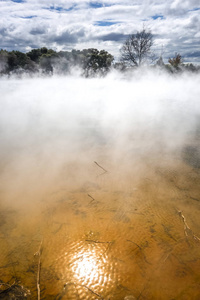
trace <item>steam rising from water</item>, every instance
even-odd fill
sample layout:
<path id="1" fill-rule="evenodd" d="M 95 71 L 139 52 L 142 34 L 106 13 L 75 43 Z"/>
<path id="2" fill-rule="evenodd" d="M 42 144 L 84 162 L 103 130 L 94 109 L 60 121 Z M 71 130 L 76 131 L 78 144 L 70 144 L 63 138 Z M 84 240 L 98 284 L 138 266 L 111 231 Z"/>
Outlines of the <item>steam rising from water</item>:
<path id="1" fill-rule="evenodd" d="M 19 279 L 22 286 L 11 286 L 4 295 L 8 297 L 13 293 L 19 293 L 19 288 L 27 294 L 28 288 L 33 299 L 37 299 L 36 280 L 40 267 L 41 298 L 54 299 L 132 299 L 178 299 L 185 295 L 185 299 L 199 299 L 199 281 L 200 257 L 199 253 L 200 231 L 199 217 L 200 157 L 199 147 L 200 137 L 200 108 L 199 104 L 200 86 L 199 75 L 182 75 L 170 77 L 164 74 L 146 72 L 142 74 L 136 73 L 127 79 L 113 73 L 103 79 L 84 79 L 77 76 L 27 79 L 19 79 L 0 80 L 0 138 L 1 142 L 0 155 L 0 277 L 2 282 L 11 284 Z"/>
<path id="2" fill-rule="evenodd" d="M 200 90 L 200 79 L 198 75 L 169 76 L 164 74 L 152 73 L 141 74 L 136 73 L 131 77 L 126 79 L 114 74 L 102 79 L 85 79 L 78 77 L 60 77 L 29 79 L 17 79 L 1 80 L 0 84 L 1 94 L 0 107 L 1 163 L 1 190 L 3 194 L 1 201 L 19 205 L 23 205 L 36 201 L 37 192 L 40 194 L 50 189 L 54 189 L 53 185 L 65 186 L 81 181 L 82 176 L 87 176 L 87 172 L 94 160 L 103 163 L 106 168 L 116 170 L 129 168 L 138 175 L 145 163 L 160 163 L 175 153 L 180 160 L 183 147 L 192 141 L 195 142 L 195 134 L 199 129 L 200 124 L 199 120 L 200 112 L 199 100 Z M 76 161 L 76 167 L 72 166 Z"/>

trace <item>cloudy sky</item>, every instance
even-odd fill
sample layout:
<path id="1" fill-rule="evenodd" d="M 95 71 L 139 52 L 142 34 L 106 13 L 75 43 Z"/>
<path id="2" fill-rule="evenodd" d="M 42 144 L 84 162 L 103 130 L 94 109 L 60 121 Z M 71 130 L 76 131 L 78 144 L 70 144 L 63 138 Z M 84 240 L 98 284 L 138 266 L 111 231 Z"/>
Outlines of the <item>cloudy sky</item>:
<path id="1" fill-rule="evenodd" d="M 94 0 L 49 0 L 0 0 L 0 48 L 10 50 L 17 50 L 26 52 L 34 48 L 39 48 L 45 46 L 53 49 L 57 51 L 65 50 L 91 48 L 104 49 L 114 55 L 116 59 L 119 57 L 119 50 L 128 35 L 142 29 L 144 26 L 150 30 L 154 36 L 154 51 L 158 56 L 162 54 L 165 61 L 176 53 L 180 53 L 186 62 L 200 63 L 200 5 L 199 0 L 103 0 L 96 1 Z"/>

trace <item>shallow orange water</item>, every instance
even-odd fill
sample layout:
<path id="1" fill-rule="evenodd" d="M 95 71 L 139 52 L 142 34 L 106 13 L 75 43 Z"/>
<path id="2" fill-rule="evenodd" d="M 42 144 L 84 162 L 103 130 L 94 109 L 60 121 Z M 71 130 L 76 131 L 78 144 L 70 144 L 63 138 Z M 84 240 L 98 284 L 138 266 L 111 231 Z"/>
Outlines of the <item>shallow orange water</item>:
<path id="1" fill-rule="evenodd" d="M 58 177 L 47 177 L 42 183 L 37 175 L 37 170 L 33 170 L 30 176 L 22 176 L 17 188 L 13 187 L 15 174 L 4 176 L 5 189 L 1 192 L 0 233 L 0 278 L 2 282 L 11 284 L 17 282 L 29 291 L 27 299 L 37 299 L 38 295 L 37 284 L 38 271 L 41 299 L 164 299 L 200 299 L 200 221 L 199 217 L 200 207 L 200 177 L 199 168 L 195 168 L 178 156 L 158 156 L 144 157 L 133 164 L 126 160 L 111 160 L 101 154 L 97 158 L 98 165 L 89 157 L 83 160 L 66 162 L 62 172 Z M 23 165 L 22 172 L 26 169 Z M 51 172 L 50 166 L 47 173 Z M 104 172 L 102 167 L 109 172 Z"/>

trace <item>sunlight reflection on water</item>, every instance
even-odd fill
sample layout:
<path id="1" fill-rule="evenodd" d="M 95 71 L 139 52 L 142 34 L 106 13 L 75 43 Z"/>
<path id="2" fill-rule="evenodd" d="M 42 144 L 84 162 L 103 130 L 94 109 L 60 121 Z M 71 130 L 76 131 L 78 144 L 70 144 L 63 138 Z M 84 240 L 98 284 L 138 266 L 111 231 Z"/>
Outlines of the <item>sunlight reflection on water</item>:
<path id="1" fill-rule="evenodd" d="M 101 260 L 97 257 L 99 256 L 94 249 L 93 250 L 89 250 L 84 252 L 84 250 L 81 251 L 76 254 L 73 259 L 74 259 L 74 264 L 72 267 L 72 269 L 76 278 L 84 284 L 89 283 L 87 284 L 94 283 L 99 283 L 100 280 L 101 282 L 101 278 L 102 278 L 106 279 L 104 275 L 103 265 Z M 105 260 L 102 262 L 105 263 Z"/>

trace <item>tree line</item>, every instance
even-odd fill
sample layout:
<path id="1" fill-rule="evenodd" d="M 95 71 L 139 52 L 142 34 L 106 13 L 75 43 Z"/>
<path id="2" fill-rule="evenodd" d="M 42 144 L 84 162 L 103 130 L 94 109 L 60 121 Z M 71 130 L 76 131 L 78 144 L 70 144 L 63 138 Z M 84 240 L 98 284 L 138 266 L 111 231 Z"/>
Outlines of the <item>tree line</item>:
<path id="1" fill-rule="evenodd" d="M 93 48 L 81 50 L 63 51 L 57 52 L 51 49 L 47 49 L 46 46 L 38 49 L 34 49 L 26 53 L 23 53 L 19 51 L 9 51 L 1 49 L 0 52 L 0 74 L 11 74 L 30 73 L 32 74 L 40 72 L 41 73 L 50 75 L 54 73 L 61 74 L 66 74 L 70 73 L 71 69 L 76 67 L 80 69 L 85 77 L 91 77 L 96 75 L 94 74 L 104 75 L 108 72 L 111 67 L 114 57 L 106 51 L 104 50 L 99 51 L 99 50 Z"/>
<path id="2" fill-rule="evenodd" d="M 73 68 L 77 68 L 81 71 L 83 76 L 88 77 L 93 77 L 97 75 L 104 76 L 112 69 L 116 69 L 123 72 L 146 65 L 150 65 L 150 67 L 159 67 L 171 73 L 181 72 L 185 70 L 191 71 L 193 72 L 200 71 L 200 67 L 192 64 L 184 64 L 180 54 L 176 53 L 174 57 L 168 59 L 168 64 L 164 64 L 162 57 L 163 56 L 157 57 L 152 50 L 153 44 L 153 34 L 144 28 L 142 30 L 129 36 L 125 41 L 120 50 L 120 59 L 118 62 L 114 62 L 114 58 L 111 54 L 104 50 L 99 50 L 92 48 L 82 50 L 62 51 L 57 52 L 51 49 L 44 47 L 37 49 L 33 49 L 27 53 L 23 53 L 19 51 L 9 51 L 1 49 L 0 52 L 0 75 L 11 74 L 17 74 L 30 73 L 28 74 L 40 73 L 50 75 L 54 73 L 59 74 L 69 74 Z"/>

